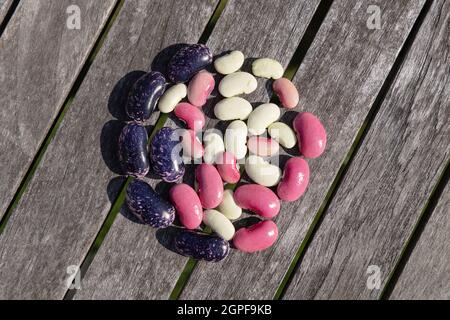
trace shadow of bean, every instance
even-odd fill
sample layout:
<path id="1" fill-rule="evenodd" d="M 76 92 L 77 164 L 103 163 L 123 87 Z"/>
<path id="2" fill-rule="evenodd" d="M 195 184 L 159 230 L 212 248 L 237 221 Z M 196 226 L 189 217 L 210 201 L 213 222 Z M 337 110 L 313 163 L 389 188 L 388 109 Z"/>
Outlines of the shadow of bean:
<path id="1" fill-rule="evenodd" d="M 118 145 L 119 137 L 123 128 L 125 127 L 126 123 L 121 121 L 115 120 L 111 120 L 106 123 L 103 127 L 101 132 L 100 141 L 100 145 L 102 157 L 105 163 L 109 169 L 113 172 L 122 176 L 123 172 L 120 163 L 118 153 Z"/>
<path id="2" fill-rule="evenodd" d="M 126 113 L 125 107 L 129 93 L 132 87 L 136 81 L 147 72 L 136 70 L 128 73 L 120 79 L 114 87 L 112 91 L 108 100 L 108 109 L 112 116 L 119 120 L 125 121 L 129 121 L 131 120 Z"/>
<path id="3" fill-rule="evenodd" d="M 106 189 L 108 198 L 112 205 L 115 202 L 126 180 L 126 177 L 122 176 L 118 176 L 120 177 L 115 177 L 110 180 L 108 184 Z"/>

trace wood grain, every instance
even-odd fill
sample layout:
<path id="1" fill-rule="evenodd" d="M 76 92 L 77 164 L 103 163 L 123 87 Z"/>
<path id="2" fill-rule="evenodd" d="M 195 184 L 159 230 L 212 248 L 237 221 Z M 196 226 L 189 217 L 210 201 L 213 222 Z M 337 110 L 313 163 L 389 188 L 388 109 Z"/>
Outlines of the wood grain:
<path id="1" fill-rule="evenodd" d="M 8 11 L 13 3 L 14 0 L 0 0 L 0 25 L 2 24 L 8 12 Z"/>
<path id="2" fill-rule="evenodd" d="M 328 14 L 293 81 L 299 89 L 301 96 L 300 105 L 295 110 L 309 111 L 315 113 L 322 121 L 328 132 L 329 140 L 326 152 L 321 158 L 309 162 L 312 174 L 309 189 L 300 201 L 292 203 L 282 203 L 282 210 L 275 220 L 279 229 L 279 239 L 273 247 L 263 252 L 250 254 L 233 251 L 225 262 L 216 264 L 199 263 L 182 294 L 182 299 L 269 299 L 273 297 L 329 188 L 349 148 L 365 118 L 420 10 L 425 1 L 383 1 L 334 1 Z M 369 16 L 366 12 L 369 5 L 379 5 L 383 13 L 382 30 L 369 30 L 365 24 Z M 285 114 L 284 120 L 292 119 L 295 113 L 291 112 Z"/>
<path id="3" fill-rule="evenodd" d="M 19 204 L 0 239 L 0 299 L 15 298 L 61 299 L 66 292 L 67 267 L 71 265 L 80 266 L 111 206 L 123 181 L 114 172 L 117 168 L 115 148 L 119 131 L 123 123 L 123 107 L 129 86 L 143 70 L 148 70 L 153 59 L 162 48 L 180 41 L 195 42 L 202 32 L 218 1 L 150 1 L 125 1 L 118 16 L 66 115 L 54 139 L 50 145 Z M 39 119 L 40 113 L 34 113 L 27 117 Z M 152 237 L 152 233 L 148 231 L 147 236 Z M 48 40 L 47 47 L 53 44 Z M 158 286 L 165 286 L 161 281 Z"/>
<path id="4" fill-rule="evenodd" d="M 2 180 L 0 187 L 0 219 L 3 215 L 18 188 L 37 151 L 68 94 L 117 0 L 109 0 L 96 3 L 80 0 L 46 1 L 21 1 L 0 40 L 0 106 L 0 150 L 4 150 L 0 155 L 0 173 Z M 74 4 L 80 6 L 82 22 L 80 30 L 71 30 L 66 27 L 67 7 Z"/>
<path id="5" fill-rule="evenodd" d="M 155 238 L 155 233 L 147 228 L 134 224 L 120 214 L 116 219 L 102 246 L 83 280 L 84 288 L 75 295 L 75 299 L 167 299 L 174 287 L 187 259 L 171 252 L 161 244 L 170 238 L 171 230 L 155 232 L 160 244 Z M 320 1 L 285 1 L 278 3 L 270 1 L 254 1 L 232 0 L 229 1 L 207 43 L 214 53 L 218 54 L 225 50 L 236 49 L 242 50 L 247 57 L 269 56 L 279 59 L 283 65 L 287 65 Z M 253 102 L 268 101 L 269 97 L 264 86 L 264 81 L 260 80 L 260 90 L 247 97 Z M 166 195 L 169 185 L 154 180 L 149 182 L 156 186 L 156 190 Z M 203 109 L 207 115 L 211 116 L 216 99 L 211 99 Z M 192 166 L 185 177 L 185 182 L 193 183 Z M 217 123 L 216 119 L 210 118 L 207 127 L 214 127 Z M 243 69 L 248 70 L 251 60 L 249 58 Z M 169 120 L 168 126 L 178 126 L 173 121 Z"/>
<path id="6" fill-rule="evenodd" d="M 285 295 L 286 299 L 377 299 L 381 290 L 371 289 L 367 284 L 375 275 L 373 270 L 368 275 L 368 267 L 374 265 L 380 267 L 381 287 L 382 289 L 397 260 L 405 243 L 412 231 L 424 206 L 444 168 L 450 155 L 450 147 L 448 139 L 450 135 L 450 77 L 448 68 L 450 17 L 450 1 L 434 1 L 430 10 L 401 68 L 350 167 L 306 253 L 294 278 Z"/>
<path id="7" fill-rule="evenodd" d="M 450 184 L 447 184 L 441 198 L 427 223 L 402 272 L 389 298 L 390 299 L 409 299 L 450 300 L 450 252 L 449 248 L 450 238 L 450 217 L 449 213 L 450 207 Z"/>

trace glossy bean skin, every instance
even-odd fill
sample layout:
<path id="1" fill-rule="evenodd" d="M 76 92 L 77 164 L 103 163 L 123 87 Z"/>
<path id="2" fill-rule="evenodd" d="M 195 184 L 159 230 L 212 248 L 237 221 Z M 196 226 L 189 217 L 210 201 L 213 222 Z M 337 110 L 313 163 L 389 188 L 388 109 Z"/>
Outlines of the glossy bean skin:
<path id="1" fill-rule="evenodd" d="M 176 212 L 179 218 L 182 225 L 188 229 L 195 229 L 199 227 L 202 221 L 203 215 L 203 211 L 200 200 L 197 194 L 193 188 L 186 184 L 177 184 L 171 188 L 169 193 L 170 199 L 176 209 Z"/>
<path id="2" fill-rule="evenodd" d="M 133 86 L 128 97 L 126 108 L 126 113 L 130 118 L 139 123 L 144 123 L 149 120 L 157 104 L 159 99 L 165 91 L 166 81 L 163 75 L 160 72 L 152 71 L 139 78 Z"/>
<path id="3" fill-rule="evenodd" d="M 284 78 L 280 78 L 273 82 L 273 90 L 278 97 L 283 107 L 290 109 L 294 108 L 298 105 L 299 99 L 299 94 L 294 84 L 288 79 Z"/>
<path id="4" fill-rule="evenodd" d="M 203 163 L 203 164 L 198 165 L 195 171 L 196 180 L 198 184 L 198 192 L 201 203 L 204 209 L 212 209 L 218 206 L 222 202 L 224 189 L 221 177 L 218 172 L 216 168 L 212 165 Z"/>
<path id="5" fill-rule="evenodd" d="M 318 118 L 312 114 L 308 112 L 302 112 L 297 115 L 293 122 L 293 126 L 297 134 L 298 139 L 299 143 L 299 151 L 307 158 L 316 158 L 320 156 L 324 151 L 326 147 L 327 136 L 324 128 L 322 124 Z"/>
<path id="6" fill-rule="evenodd" d="M 272 187 L 278 184 L 281 178 L 282 173 L 280 168 L 277 166 L 268 162 L 261 157 L 255 155 L 251 155 L 246 159 L 245 166 L 245 170 L 248 176 L 255 182 L 260 185 L 268 187 Z"/>
<path id="7" fill-rule="evenodd" d="M 156 228 L 165 228 L 169 226 L 173 223 L 175 216 L 175 208 L 167 201 L 154 191 L 152 187 L 143 181 L 139 180 L 134 180 L 128 185 L 126 193 L 126 202 L 131 212 L 135 214 L 144 223 Z"/>
<path id="8" fill-rule="evenodd" d="M 172 112 L 181 100 L 186 97 L 187 93 L 187 88 L 185 84 L 181 83 L 173 86 L 166 90 L 165 92 L 159 100 L 158 105 L 159 110 L 163 113 L 168 113 Z"/>
<path id="9" fill-rule="evenodd" d="M 294 157 L 287 161 L 284 169 L 283 176 L 277 188 L 277 193 L 280 199 L 286 201 L 295 201 L 299 199 L 305 192 L 309 182 L 310 172 L 308 164 L 304 159 L 298 157 Z"/>
<path id="10" fill-rule="evenodd" d="M 280 201 L 275 193 L 270 189 L 266 187 L 260 185 L 254 184 L 247 184 L 249 185 L 244 185 L 237 188 L 234 193 L 234 199 L 237 205 L 243 209 L 251 211 L 261 216 L 262 217 L 270 219 L 274 217 L 279 214 L 280 208 Z"/>
<path id="11" fill-rule="evenodd" d="M 157 175 L 161 176 L 164 181 L 169 182 L 175 182 L 183 176 L 185 172 L 185 166 L 182 157 L 180 156 L 181 146 L 179 133 L 175 132 L 172 128 L 167 127 L 163 127 L 155 134 L 151 142 L 150 151 L 150 161 L 152 169 Z"/>
<path id="12" fill-rule="evenodd" d="M 223 96 L 227 98 L 235 96 L 242 94 L 247 94 L 251 93 L 256 90 L 257 86 L 257 81 L 253 75 L 246 72 L 239 71 L 234 73 L 229 74 L 222 79 L 219 84 L 218 89 L 219 93 Z"/>
<path id="13" fill-rule="evenodd" d="M 198 108 L 190 103 L 182 102 L 177 105 L 174 110 L 175 115 L 181 120 L 185 123 L 188 128 L 197 132 L 202 130 L 205 124 L 205 117 L 202 111 Z"/>
<path id="14" fill-rule="evenodd" d="M 214 61 L 214 66 L 217 72 L 221 74 L 226 75 L 237 71 L 241 68 L 243 64 L 245 59 L 244 54 L 240 51 L 236 50 L 229 53 L 218 58 Z"/>
<path id="15" fill-rule="evenodd" d="M 291 128 L 291 127 L 281 122 L 276 122 L 271 124 L 268 128 L 269 135 L 281 145 L 286 148 L 289 149 L 293 148 L 297 142 L 297 138 L 295 133 Z"/>
<path id="16" fill-rule="evenodd" d="M 224 182 L 231 183 L 236 183 L 240 180 L 240 176 L 239 165 L 237 164 L 237 160 L 235 156 L 231 153 L 225 151 L 217 156 L 216 165 L 218 171 Z"/>
<path id="17" fill-rule="evenodd" d="M 242 228 L 237 231 L 233 239 L 233 243 L 235 247 L 239 250 L 244 252 L 251 253 L 261 251 L 266 249 L 272 246 L 276 241 L 278 237 L 278 229 L 276 225 L 273 221 L 262 221 L 252 226 L 247 228 Z"/>
<path id="18" fill-rule="evenodd" d="M 145 128 L 144 127 L 134 123 L 130 123 L 123 128 L 119 139 L 118 146 L 119 160 L 123 171 L 126 175 L 130 175 L 138 177 L 142 177 L 146 176 L 149 170 L 148 145 L 148 136 Z"/>
<path id="19" fill-rule="evenodd" d="M 234 192 L 229 189 L 225 189 L 224 192 L 223 200 L 222 201 L 218 208 L 219 211 L 226 217 L 231 220 L 235 220 L 239 218 L 242 214 L 242 208 L 239 207 L 236 203 L 234 199 Z"/>
<path id="20" fill-rule="evenodd" d="M 215 85 L 215 81 L 211 73 L 204 71 L 200 71 L 193 77 L 189 83 L 188 88 L 188 99 L 191 104 L 195 106 L 200 107 L 206 104 L 207 99 L 213 90 Z"/>
<path id="21" fill-rule="evenodd" d="M 265 78 L 279 79 L 283 76 L 284 70 L 281 64 L 277 61 L 273 59 L 269 58 L 259 58 L 261 59 L 256 59 L 252 64 L 252 72 L 255 76 Z"/>
<path id="22" fill-rule="evenodd" d="M 214 110 L 215 117 L 223 121 L 234 120 L 246 120 L 252 111 L 253 109 L 252 105 L 246 100 L 240 97 L 232 97 L 223 99 L 215 105 Z"/>
<path id="23" fill-rule="evenodd" d="M 228 241 L 224 240 L 219 237 L 203 233 L 187 230 L 183 230 L 176 235 L 174 240 L 175 244 L 175 249 L 179 254 L 198 260 L 202 260 L 212 262 L 218 262 L 223 260 L 228 256 L 230 249 Z"/>
<path id="24" fill-rule="evenodd" d="M 277 141 L 269 138 L 256 136 L 253 136 L 249 138 L 247 142 L 247 146 L 250 152 L 259 156 L 264 157 L 269 157 L 273 156 L 277 154 L 279 150 L 279 145 Z"/>
<path id="25" fill-rule="evenodd" d="M 179 50 L 175 54 L 169 62 L 168 69 L 168 76 L 171 81 L 175 83 L 182 83 L 186 82 L 199 71 L 203 69 L 208 65 L 212 63 L 212 54 L 209 48 L 203 44 L 193 44 L 184 47 Z"/>
<path id="26" fill-rule="evenodd" d="M 227 217 L 220 212 L 216 210 L 205 210 L 203 220 L 204 224 L 209 227 L 218 235 L 223 239 L 228 241 L 232 239 L 235 233 L 235 229 L 234 226 Z"/>
<path id="27" fill-rule="evenodd" d="M 204 153 L 204 149 L 199 139 L 196 135 L 195 131 L 191 130 L 182 130 L 181 136 L 182 140 L 183 156 L 187 157 L 188 159 L 192 158 L 193 159 L 199 159 L 203 157 Z"/>
<path id="28" fill-rule="evenodd" d="M 232 153 L 237 159 L 243 159 L 247 152 L 247 139 L 248 129 L 246 123 L 240 120 L 235 120 L 227 127 L 224 140 L 225 150 Z"/>
<path id="29" fill-rule="evenodd" d="M 207 131 L 204 135 L 203 139 L 204 143 L 204 159 L 205 163 L 210 164 L 216 163 L 216 159 L 218 155 L 222 153 L 225 149 L 224 142 L 222 138 L 221 134 L 213 131 L 208 131 L 207 129 Z"/>
<path id="30" fill-rule="evenodd" d="M 281 114 L 280 108 L 275 104 L 271 103 L 267 103 L 259 106 L 252 111 L 249 116 L 247 121 L 248 131 L 250 135 L 259 135 L 263 134 L 270 125 L 278 120 Z"/>

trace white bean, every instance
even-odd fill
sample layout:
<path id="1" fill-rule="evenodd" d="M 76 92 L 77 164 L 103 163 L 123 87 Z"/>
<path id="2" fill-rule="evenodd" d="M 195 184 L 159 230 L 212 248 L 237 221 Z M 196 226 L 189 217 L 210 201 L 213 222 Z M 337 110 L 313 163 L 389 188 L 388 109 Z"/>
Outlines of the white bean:
<path id="1" fill-rule="evenodd" d="M 290 149 L 294 147 L 297 141 L 296 135 L 294 131 L 286 124 L 281 122 L 275 122 L 268 127 L 268 131 L 270 136 L 285 148 Z"/>
<path id="2" fill-rule="evenodd" d="M 247 147 L 246 143 L 248 130 L 247 131 L 247 126 L 244 121 L 239 120 L 235 120 L 230 124 L 226 130 L 224 142 L 226 151 L 227 151 L 235 155 L 236 159 L 243 159 L 247 152 Z"/>
<path id="3" fill-rule="evenodd" d="M 247 125 L 248 123 L 248 130 L 250 135 L 259 135 L 263 134 L 268 126 L 279 119 L 281 113 L 279 108 L 276 104 L 268 103 L 267 104 L 263 104 L 254 109 L 248 118 Z"/>
<path id="4" fill-rule="evenodd" d="M 270 78 L 274 79 L 278 79 L 282 77 L 284 73 L 284 70 L 281 64 L 277 61 L 273 59 L 267 58 L 256 59 L 252 64 L 252 72 L 255 76 L 270 79 Z"/>
<path id="5" fill-rule="evenodd" d="M 214 66 L 217 72 L 218 72 L 225 75 L 230 74 L 239 70 L 242 66 L 244 62 L 244 54 L 240 51 L 236 50 L 218 58 L 214 61 Z"/>
<path id="6" fill-rule="evenodd" d="M 247 119 L 249 115 L 252 111 L 252 105 L 246 100 L 240 97 L 229 97 L 231 98 L 226 98 L 222 100 L 215 105 L 214 111 L 215 115 L 218 119 L 223 121 L 234 120 L 238 119 L 243 120 Z"/>
<path id="7" fill-rule="evenodd" d="M 230 220 L 217 210 L 205 210 L 204 215 L 203 222 L 222 238 L 228 241 L 232 239 L 235 233 L 235 229 L 233 225 Z"/>
<path id="8" fill-rule="evenodd" d="M 220 204 L 218 208 L 220 212 L 222 212 L 224 216 L 231 220 L 235 220 L 239 218 L 242 214 L 242 208 L 241 208 L 235 203 L 234 198 L 234 193 L 232 190 L 226 189 L 224 191 L 222 203 Z"/>
<path id="9" fill-rule="evenodd" d="M 248 94 L 256 90 L 257 86 L 257 82 L 254 76 L 249 73 L 245 72 L 235 72 L 224 77 L 220 82 L 218 88 L 220 94 L 225 97 L 230 97 L 242 94 Z"/>
<path id="10" fill-rule="evenodd" d="M 278 184 L 281 178 L 282 172 L 278 166 L 270 164 L 261 157 L 254 155 L 250 155 L 247 159 L 245 165 L 245 169 L 247 174 L 252 180 L 258 184 L 268 187 L 274 186 Z"/>
<path id="11" fill-rule="evenodd" d="M 187 88 L 185 84 L 181 83 L 173 86 L 168 89 L 159 100 L 158 106 L 159 110 L 163 113 L 169 113 L 173 111 L 176 106 L 182 99 L 186 97 L 187 93 Z"/>
<path id="12" fill-rule="evenodd" d="M 218 154 L 221 154 L 225 149 L 223 140 L 221 134 L 211 131 L 205 133 L 203 138 L 204 144 L 204 156 L 203 156 L 205 163 L 209 164 L 213 164 Z"/>

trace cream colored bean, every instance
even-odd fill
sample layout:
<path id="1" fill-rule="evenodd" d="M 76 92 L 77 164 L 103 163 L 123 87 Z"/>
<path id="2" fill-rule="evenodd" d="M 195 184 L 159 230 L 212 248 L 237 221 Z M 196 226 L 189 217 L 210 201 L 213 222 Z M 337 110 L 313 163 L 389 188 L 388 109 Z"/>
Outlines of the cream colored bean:
<path id="1" fill-rule="evenodd" d="M 281 64 L 277 61 L 273 59 L 267 58 L 256 59 L 252 64 L 252 72 L 255 76 L 270 79 L 270 78 L 274 79 L 278 79 L 282 77 L 284 73 L 284 70 Z"/>
<path id="2" fill-rule="evenodd" d="M 236 96 L 242 94 L 248 94 L 256 90 L 257 86 L 257 82 L 255 78 L 252 74 L 245 72 L 235 72 L 224 77 L 220 82 L 218 88 L 220 94 L 225 97 L 231 97 Z"/>
<path id="3" fill-rule="evenodd" d="M 238 119 L 243 120 L 247 119 L 249 115 L 252 111 L 252 105 L 246 100 L 240 97 L 229 97 L 231 98 L 226 98 L 222 100 L 215 105 L 214 111 L 215 115 L 218 119 L 223 121 L 234 120 Z"/>
<path id="4" fill-rule="evenodd" d="M 295 133 L 289 126 L 284 123 L 280 122 L 276 122 L 272 124 L 271 124 L 268 128 L 269 135 L 281 145 L 285 148 L 290 149 L 294 147 L 297 142 L 296 134 Z"/>
<path id="5" fill-rule="evenodd" d="M 217 58 L 214 62 L 214 66 L 217 72 L 218 72 L 225 75 L 230 74 L 239 70 L 242 66 L 244 62 L 244 55 L 241 51 L 235 50 L 221 57 Z"/>
<path id="6" fill-rule="evenodd" d="M 244 121 L 239 120 L 235 120 L 230 124 L 226 130 L 224 142 L 226 151 L 230 152 L 235 155 L 236 159 L 243 159 L 247 152 L 247 147 L 246 143 L 248 130 L 247 131 L 247 126 Z"/>
<path id="7" fill-rule="evenodd" d="M 235 229 L 233 225 L 229 219 L 224 215 L 220 212 L 216 210 L 205 210 L 204 215 L 203 222 L 222 238 L 228 241 L 232 239 L 235 233 Z"/>
<path id="8" fill-rule="evenodd" d="M 205 163 L 209 164 L 213 164 L 214 163 L 217 156 L 218 155 L 225 151 L 224 141 L 223 140 L 221 134 L 211 131 L 207 132 L 206 132 L 203 138 L 204 144 L 204 156 L 203 156 Z"/>
<path id="9" fill-rule="evenodd" d="M 245 169 L 248 176 L 256 183 L 267 187 L 271 187 L 277 185 L 281 178 L 282 173 L 281 169 L 277 166 L 269 163 L 262 158 L 258 156 L 254 155 L 250 155 L 247 159 L 245 165 Z"/>
<path id="10" fill-rule="evenodd" d="M 176 106 L 182 99 L 186 97 L 187 93 L 187 88 L 185 84 L 181 83 L 173 86 L 168 89 L 159 100 L 158 106 L 159 110 L 163 113 L 169 113 L 173 111 Z"/>
<path id="11" fill-rule="evenodd" d="M 234 199 L 234 192 L 228 189 L 224 191 L 224 193 L 222 203 L 220 204 L 218 208 L 220 212 L 222 212 L 224 216 L 231 220 L 235 220 L 239 218 L 242 214 L 242 208 L 239 207 L 236 203 Z"/>
<path id="12" fill-rule="evenodd" d="M 252 112 L 249 116 L 247 121 L 248 129 L 250 135 L 259 135 L 263 134 L 268 126 L 279 119 L 281 113 L 280 109 L 277 105 L 270 103 L 266 103 L 268 104 L 263 104 L 259 106 L 255 109 Z"/>

